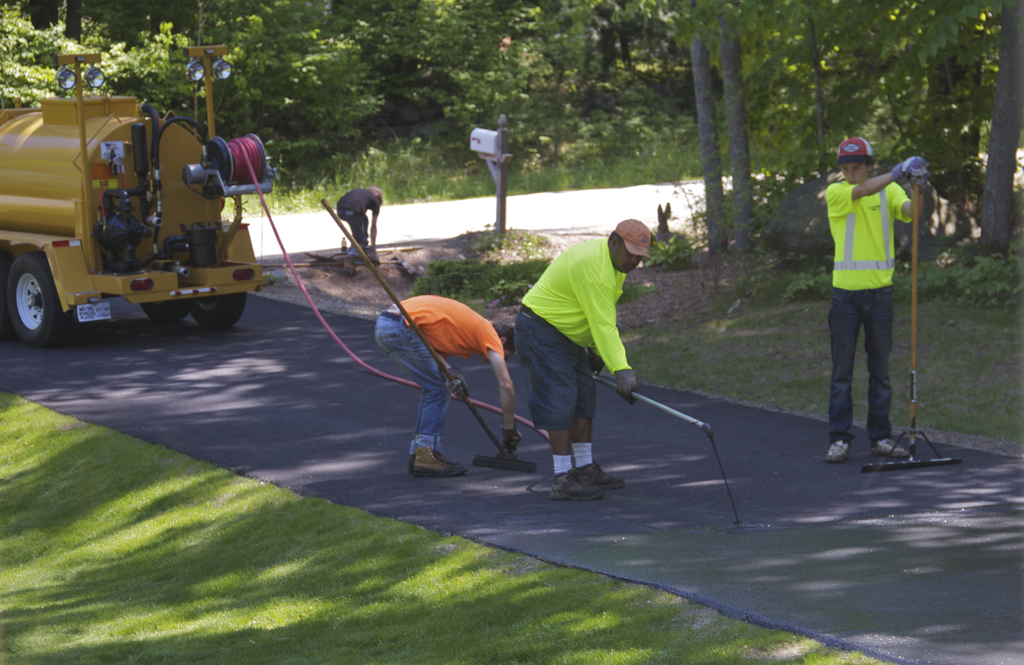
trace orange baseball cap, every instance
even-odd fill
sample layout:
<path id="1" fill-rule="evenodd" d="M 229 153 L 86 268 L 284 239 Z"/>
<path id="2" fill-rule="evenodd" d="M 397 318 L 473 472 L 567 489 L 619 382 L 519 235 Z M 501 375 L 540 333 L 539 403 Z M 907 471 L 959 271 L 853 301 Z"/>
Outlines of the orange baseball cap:
<path id="1" fill-rule="evenodd" d="M 642 256 L 649 258 L 650 234 L 649 228 L 641 222 L 635 219 L 627 219 L 618 224 L 615 231 L 624 241 L 627 249 L 631 254 Z"/>

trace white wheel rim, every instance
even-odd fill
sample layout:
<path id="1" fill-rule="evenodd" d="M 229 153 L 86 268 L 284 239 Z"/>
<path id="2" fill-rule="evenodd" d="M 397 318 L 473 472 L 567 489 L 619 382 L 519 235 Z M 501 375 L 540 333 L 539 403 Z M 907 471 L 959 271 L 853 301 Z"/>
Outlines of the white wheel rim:
<path id="1" fill-rule="evenodd" d="M 217 301 L 212 297 L 204 298 L 196 299 L 195 304 L 200 308 L 208 312 L 213 311 L 217 304 Z"/>
<path id="2" fill-rule="evenodd" d="M 42 324 L 43 314 L 43 292 L 37 279 L 29 274 L 25 274 L 20 277 L 16 289 L 16 305 L 20 320 L 29 330 L 35 330 Z"/>

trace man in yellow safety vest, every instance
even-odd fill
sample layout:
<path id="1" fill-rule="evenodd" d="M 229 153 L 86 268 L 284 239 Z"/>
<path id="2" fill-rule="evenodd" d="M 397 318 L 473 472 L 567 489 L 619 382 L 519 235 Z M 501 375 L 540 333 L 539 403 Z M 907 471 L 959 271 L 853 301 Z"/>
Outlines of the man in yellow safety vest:
<path id="1" fill-rule="evenodd" d="M 909 452 L 893 443 L 890 411 L 892 394 L 888 365 L 892 345 L 893 303 L 892 277 L 895 265 L 894 220 L 911 221 L 912 205 L 905 191 L 895 182 L 906 175 L 916 184 L 923 184 L 929 177 L 927 161 L 920 157 L 912 157 L 896 165 L 890 173 L 869 177 L 875 164 L 871 145 L 863 138 L 852 136 L 839 145 L 838 161 L 846 181 L 831 184 L 825 192 L 831 231 L 835 244 L 832 298 L 829 313 L 831 340 L 832 371 L 829 406 L 830 447 L 825 459 L 830 463 L 846 462 L 853 436 L 850 432 L 853 414 L 852 379 L 856 347 L 860 328 L 864 328 L 869 374 L 867 428 L 873 455 L 907 459 Z"/>

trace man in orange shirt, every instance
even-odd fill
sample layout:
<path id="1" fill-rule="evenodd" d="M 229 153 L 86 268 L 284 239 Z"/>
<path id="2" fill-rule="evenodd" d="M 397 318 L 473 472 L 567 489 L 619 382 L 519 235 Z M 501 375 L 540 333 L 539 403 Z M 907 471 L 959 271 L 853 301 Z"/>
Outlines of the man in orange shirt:
<path id="1" fill-rule="evenodd" d="M 444 362 L 454 379 L 450 384 L 422 341 L 406 323 L 395 305 L 380 313 L 375 326 L 375 338 L 383 350 L 423 388 L 414 435 L 410 445 L 409 472 L 418 477 L 461 475 L 467 470 L 456 462 L 449 462 L 443 458 L 441 441 L 450 394 L 465 398 L 466 392 L 461 371 L 447 362 L 454 355 L 466 359 L 478 353 L 491 365 L 498 383 L 503 418 L 501 443 L 512 451 L 521 439 L 514 422 L 515 397 L 513 384 L 504 359 L 515 351 L 513 326 L 496 326 L 464 304 L 448 298 L 428 295 L 410 298 L 402 302 L 402 306 Z"/>

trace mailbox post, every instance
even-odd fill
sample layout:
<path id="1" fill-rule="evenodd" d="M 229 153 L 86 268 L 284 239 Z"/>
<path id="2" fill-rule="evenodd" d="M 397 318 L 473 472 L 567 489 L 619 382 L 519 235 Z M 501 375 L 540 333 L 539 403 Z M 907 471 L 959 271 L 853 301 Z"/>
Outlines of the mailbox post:
<path id="1" fill-rule="evenodd" d="M 487 162 L 496 185 L 497 207 L 495 229 L 499 234 L 504 235 L 506 231 L 506 203 L 508 170 L 512 155 L 507 153 L 508 142 L 507 135 L 507 120 L 505 115 L 501 114 L 499 118 L 499 127 L 497 131 L 478 128 L 474 128 L 471 133 L 471 149 L 477 153 L 479 157 Z"/>

